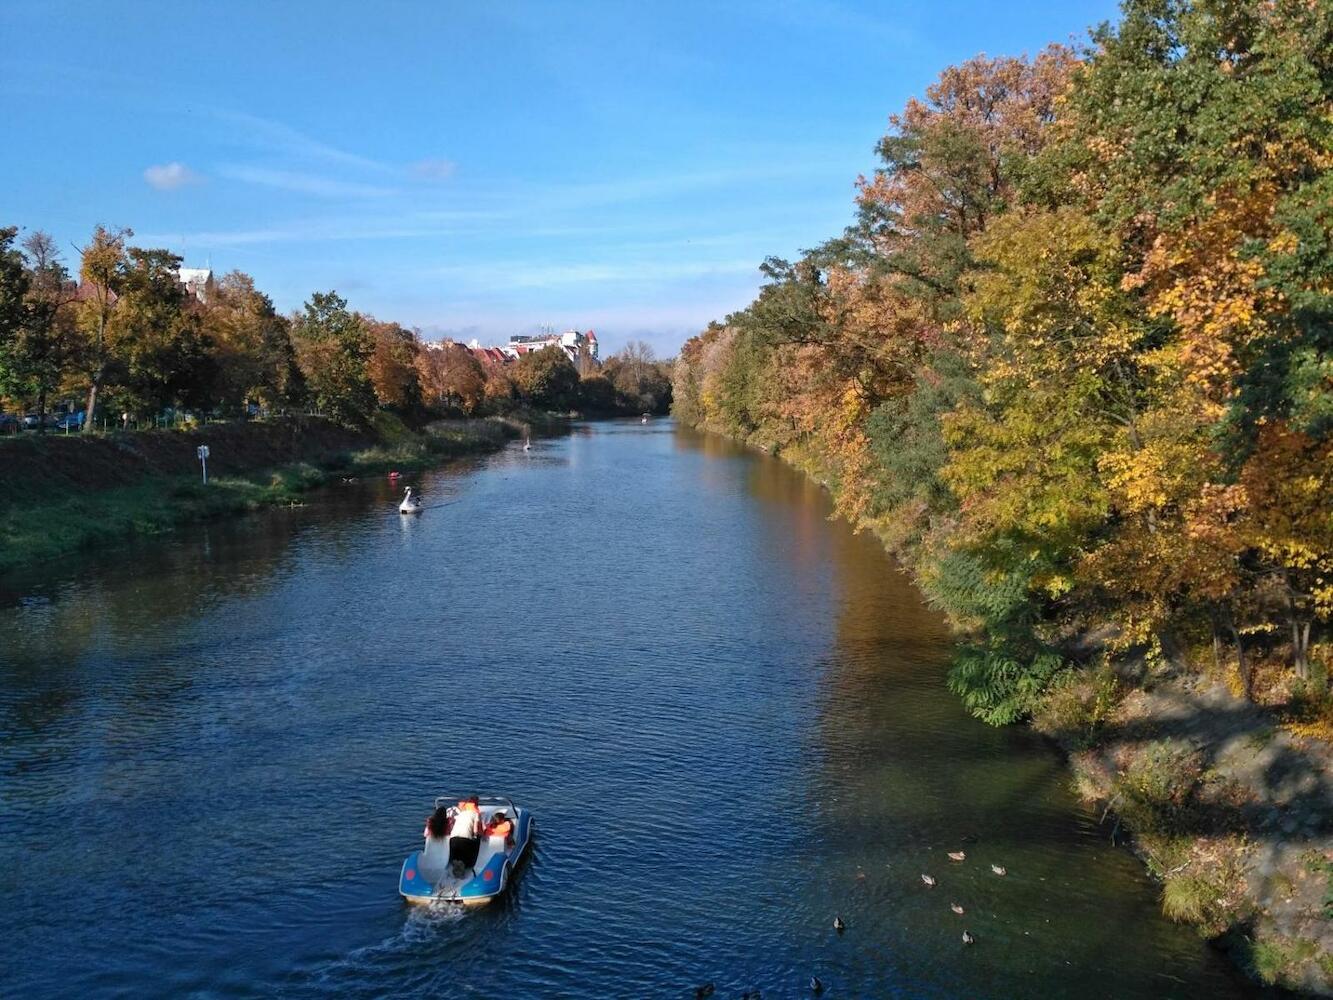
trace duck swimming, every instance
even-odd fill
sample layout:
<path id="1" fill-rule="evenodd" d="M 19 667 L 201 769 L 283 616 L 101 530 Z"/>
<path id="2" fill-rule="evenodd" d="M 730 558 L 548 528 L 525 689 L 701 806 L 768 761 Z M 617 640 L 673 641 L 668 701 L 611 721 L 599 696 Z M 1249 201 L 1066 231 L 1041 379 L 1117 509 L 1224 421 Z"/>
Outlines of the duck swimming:
<path id="1" fill-rule="evenodd" d="M 1007 873 L 1007 869 L 1000 865 L 992 864 L 990 867 L 994 874 L 1001 876 L 1005 876 Z"/>
<path id="2" fill-rule="evenodd" d="M 957 862 L 961 862 L 965 860 L 966 856 L 965 852 L 961 851 L 954 852 L 948 852 L 947 856 L 952 861 Z"/>
<path id="3" fill-rule="evenodd" d="M 965 911 L 963 907 L 956 903 L 951 903 L 950 908 L 954 913 L 959 915 L 963 915 Z"/>
<path id="4" fill-rule="evenodd" d="M 926 886 L 933 887 L 937 884 L 937 880 L 932 876 L 923 873 L 921 876 L 921 880 Z"/>
<path id="5" fill-rule="evenodd" d="M 975 943 L 975 938 L 968 930 L 964 930 L 962 934 L 962 940 L 965 945 L 970 945 Z"/>
<path id="6" fill-rule="evenodd" d="M 846 930 L 846 925 L 840 916 L 835 916 L 833 920 L 832 927 L 838 934 L 842 934 Z"/>

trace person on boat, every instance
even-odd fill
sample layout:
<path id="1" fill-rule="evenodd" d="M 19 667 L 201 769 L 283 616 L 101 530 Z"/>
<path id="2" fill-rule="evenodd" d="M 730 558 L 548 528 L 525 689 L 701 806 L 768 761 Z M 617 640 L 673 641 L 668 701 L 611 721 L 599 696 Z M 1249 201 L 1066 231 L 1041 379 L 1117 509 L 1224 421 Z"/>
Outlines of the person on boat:
<path id="1" fill-rule="evenodd" d="M 486 826 L 485 832 L 488 837 L 502 837 L 506 848 L 511 848 L 514 843 L 514 824 L 503 811 L 497 811 Z"/>
<path id="2" fill-rule="evenodd" d="M 448 807 L 438 806 L 426 819 L 423 835 L 426 841 L 420 858 L 423 868 L 443 872 L 447 866 L 449 858 L 449 834 L 452 823 L 452 814 Z"/>
<path id="3" fill-rule="evenodd" d="M 471 869 L 475 871 L 475 867 L 480 847 L 480 837 L 482 829 L 478 798 L 473 795 L 460 801 L 454 812 L 449 841 L 449 853 L 455 876 L 461 876 L 463 870 Z"/>

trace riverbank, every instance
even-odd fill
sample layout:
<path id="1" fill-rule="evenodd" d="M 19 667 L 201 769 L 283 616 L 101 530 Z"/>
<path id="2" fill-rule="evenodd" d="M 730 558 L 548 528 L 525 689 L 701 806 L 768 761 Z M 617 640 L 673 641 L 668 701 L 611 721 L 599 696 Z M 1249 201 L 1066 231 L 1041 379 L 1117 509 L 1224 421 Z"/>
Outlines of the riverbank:
<path id="1" fill-rule="evenodd" d="M 455 457 L 495 450 L 519 435 L 526 424 L 511 418 L 439 421 L 415 433 L 390 416 L 381 415 L 369 428 L 350 429 L 318 417 L 294 417 L 268 421 L 211 425 L 191 431 L 144 431 L 95 435 L 28 435 L 0 442 L 0 572 L 138 536 L 164 533 L 185 524 L 269 506 L 299 503 L 302 493 L 330 481 L 398 469 L 404 471 L 426 468 Z M 209 446 L 209 483 L 203 485 L 195 450 L 201 445 Z"/>
<path id="2" fill-rule="evenodd" d="M 1068 656 L 1080 666 L 1067 671 L 1043 698 L 1028 723 L 1058 745 L 1068 762 L 1077 794 L 1101 807 L 1107 838 L 1132 849 L 1162 886 L 1161 907 L 1170 919 L 1192 925 L 1257 980 L 1310 995 L 1333 996 L 1333 749 L 1321 723 L 1312 724 L 1290 698 L 1275 697 L 1275 705 L 1252 704 L 1242 699 L 1236 669 L 1205 670 L 1198 651 L 1185 650 L 1112 658 L 1105 652 L 1104 636 L 1092 630 L 1069 643 Z M 838 481 L 802 449 L 758 448 L 786 463 L 837 495 Z M 1256 663 L 1256 674 L 1271 673 L 1275 693 L 1290 675 L 1276 657 L 1271 664 Z M 873 523 L 862 523 L 892 554 L 898 543 Z"/>

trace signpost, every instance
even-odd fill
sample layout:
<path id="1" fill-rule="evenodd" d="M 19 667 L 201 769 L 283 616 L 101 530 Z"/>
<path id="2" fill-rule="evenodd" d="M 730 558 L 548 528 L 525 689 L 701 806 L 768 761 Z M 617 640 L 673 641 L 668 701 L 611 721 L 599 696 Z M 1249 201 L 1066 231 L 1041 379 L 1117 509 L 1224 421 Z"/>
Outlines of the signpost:
<path id="1" fill-rule="evenodd" d="M 209 446 L 200 444 L 197 448 L 197 456 L 201 462 L 203 483 L 206 485 L 208 481 L 207 474 L 207 459 L 209 456 Z"/>

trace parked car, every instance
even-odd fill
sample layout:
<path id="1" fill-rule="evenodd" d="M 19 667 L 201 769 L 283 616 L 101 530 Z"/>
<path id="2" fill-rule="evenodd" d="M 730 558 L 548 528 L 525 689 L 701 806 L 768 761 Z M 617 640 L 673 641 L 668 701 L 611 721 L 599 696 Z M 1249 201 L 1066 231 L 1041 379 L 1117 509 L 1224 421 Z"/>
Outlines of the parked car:
<path id="1" fill-rule="evenodd" d="M 40 426 L 44 426 L 48 428 L 55 427 L 57 418 L 54 414 L 48 413 L 40 417 L 37 413 L 28 413 L 22 417 L 22 425 L 24 430 L 35 430 Z"/>
<path id="2" fill-rule="evenodd" d="M 21 427 L 19 418 L 11 414 L 4 413 L 0 413 L 0 434 L 11 434 L 18 433 Z"/>
<path id="3" fill-rule="evenodd" d="M 85 411 L 71 412 L 59 417 L 54 425 L 56 429 L 62 430 L 68 432 L 81 430 L 85 420 Z"/>

